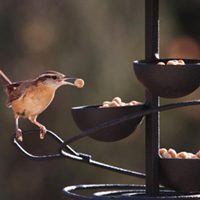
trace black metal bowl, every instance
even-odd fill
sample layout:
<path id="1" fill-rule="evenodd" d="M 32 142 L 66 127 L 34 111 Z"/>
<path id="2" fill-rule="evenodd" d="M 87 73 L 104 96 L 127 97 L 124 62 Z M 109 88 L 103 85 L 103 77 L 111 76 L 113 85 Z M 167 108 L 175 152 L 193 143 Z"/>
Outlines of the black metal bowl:
<path id="1" fill-rule="evenodd" d="M 168 159 L 160 158 L 159 163 L 159 171 L 160 183 L 167 187 L 168 187 L 177 191 L 184 192 L 195 192 L 200 191 L 200 159 Z"/>
<path id="2" fill-rule="evenodd" d="M 87 130 L 88 129 L 96 127 L 101 124 L 108 121 L 114 120 L 116 119 L 132 113 L 140 111 L 145 109 L 147 107 L 143 104 L 139 105 L 133 106 L 113 107 L 107 108 L 102 108 L 98 107 L 101 105 L 89 106 L 73 107 L 71 111 L 72 111 L 72 115 L 74 120 L 79 128 L 83 131 Z M 101 141 L 108 142 L 112 142 L 120 140 L 128 136 L 132 133 L 133 133 L 136 128 L 141 121 L 143 117 L 138 117 L 124 122 L 122 122 L 114 126 L 108 127 L 99 131 L 94 134 L 93 133 L 90 137 L 96 140 Z"/>
<path id="3" fill-rule="evenodd" d="M 184 59 L 186 65 L 167 65 L 165 66 L 161 65 L 157 65 L 158 62 L 165 62 L 165 63 L 169 60 L 176 60 L 174 59 L 159 59 L 155 61 L 148 61 L 144 60 L 138 61 L 134 61 L 133 64 L 134 69 L 137 79 L 151 92 L 161 97 L 170 98 L 176 98 L 185 96 L 191 93 L 199 87 L 200 83 L 200 60 Z"/>

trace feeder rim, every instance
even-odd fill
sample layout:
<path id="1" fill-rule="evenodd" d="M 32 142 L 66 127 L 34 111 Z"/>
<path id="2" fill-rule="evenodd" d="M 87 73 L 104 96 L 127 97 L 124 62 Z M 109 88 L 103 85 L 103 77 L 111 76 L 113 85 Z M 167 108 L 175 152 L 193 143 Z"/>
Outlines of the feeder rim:
<path id="1" fill-rule="evenodd" d="M 173 67 L 177 66 L 181 66 L 181 69 L 185 67 L 186 68 L 188 66 L 194 66 L 192 67 L 198 66 L 199 68 L 200 63 L 200 59 L 195 59 L 179 58 L 160 58 L 158 59 L 149 59 L 151 60 L 147 59 L 135 60 L 132 62 L 135 64 L 145 65 L 154 64 L 165 69 L 167 69 L 162 66 L 161 64 L 161 66 L 156 64 L 155 62 L 164 61 L 175 60 L 179 60 L 181 59 L 185 61 L 192 62 L 194 63 L 185 63 L 185 65 L 167 65 L 167 68 L 173 66 Z"/>
<path id="2" fill-rule="evenodd" d="M 92 109 L 100 109 L 98 110 L 103 109 L 114 109 L 112 110 L 117 109 L 130 108 L 137 107 L 141 107 L 146 106 L 148 105 L 142 102 L 138 102 L 141 104 L 135 105 L 130 105 L 115 107 L 99 107 L 103 105 L 102 104 L 88 105 L 76 106 L 71 108 L 71 110 L 76 110 L 89 108 Z"/>

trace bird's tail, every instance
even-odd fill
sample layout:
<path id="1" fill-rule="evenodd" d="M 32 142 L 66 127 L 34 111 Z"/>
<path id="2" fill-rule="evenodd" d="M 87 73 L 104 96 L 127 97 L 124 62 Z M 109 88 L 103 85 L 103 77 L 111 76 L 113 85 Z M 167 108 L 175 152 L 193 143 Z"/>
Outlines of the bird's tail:
<path id="1" fill-rule="evenodd" d="M 3 73 L 4 72 L 0 70 L 0 81 L 3 85 L 4 86 L 11 84 L 12 84 L 11 80 Z"/>

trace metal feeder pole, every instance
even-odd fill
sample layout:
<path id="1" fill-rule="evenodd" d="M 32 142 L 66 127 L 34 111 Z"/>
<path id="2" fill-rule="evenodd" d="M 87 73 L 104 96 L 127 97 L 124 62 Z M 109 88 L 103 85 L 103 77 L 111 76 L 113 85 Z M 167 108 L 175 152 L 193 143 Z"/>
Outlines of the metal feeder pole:
<path id="1" fill-rule="evenodd" d="M 158 153 L 160 140 L 160 126 L 159 113 L 155 113 L 153 114 L 147 115 L 146 120 L 146 129 L 145 142 L 146 147 L 145 151 L 146 157 L 146 191 L 147 195 L 151 196 L 155 196 L 159 194 L 158 165 L 159 157 Z M 159 0 L 145 0 L 145 60 L 156 60 L 159 56 Z M 155 108 L 159 106 L 160 101 L 159 97 L 154 95 L 147 91 L 146 92 L 146 100 L 151 108 Z"/>

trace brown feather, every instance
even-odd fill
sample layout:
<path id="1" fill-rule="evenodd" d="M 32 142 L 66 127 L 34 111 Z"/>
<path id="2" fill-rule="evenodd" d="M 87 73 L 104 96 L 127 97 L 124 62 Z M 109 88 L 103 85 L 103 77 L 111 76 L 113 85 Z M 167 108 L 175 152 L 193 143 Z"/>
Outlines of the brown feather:
<path id="1" fill-rule="evenodd" d="M 45 110 L 54 98 L 55 90 L 48 86 L 43 84 L 44 83 L 39 82 L 37 86 L 32 84 L 27 87 L 26 88 L 23 94 L 18 98 L 10 103 L 12 106 L 12 108 L 16 114 L 22 117 L 27 118 L 31 116 L 36 116 Z"/>
<path id="2" fill-rule="evenodd" d="M 8 98 L 7 106 L 10 107 L 11 103 L 16 100 L 23 96 L 25 93 L 27 88 L 31 86 L 33 83 L 33 81 L 19 81 L 21 82 L 16 82 L 6 86 Z"/>

